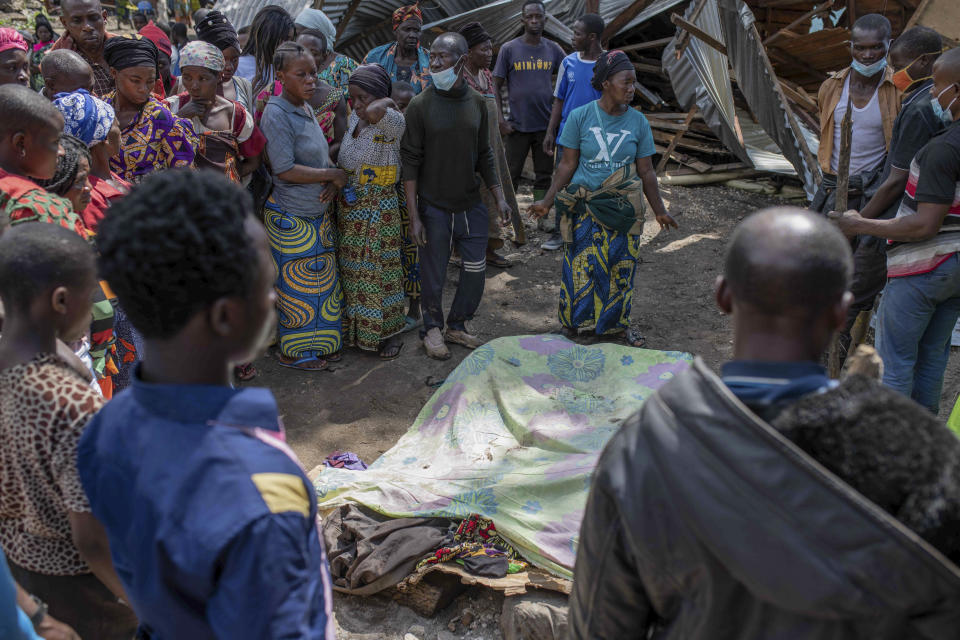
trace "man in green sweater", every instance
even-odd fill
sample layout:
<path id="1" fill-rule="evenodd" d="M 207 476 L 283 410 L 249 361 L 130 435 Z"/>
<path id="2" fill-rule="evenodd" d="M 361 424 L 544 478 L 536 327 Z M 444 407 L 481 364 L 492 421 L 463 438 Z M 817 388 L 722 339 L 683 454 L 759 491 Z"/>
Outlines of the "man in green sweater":
<path id="1" fill-rule="evenodd" d="M 468 49 L 466 41 L 460 34 L 447 32 L 437 37 L 430 49 L 431 85 L 411 101 L 405 114 L 406 130 L 401 145 L 404 185 L 412 237 L 420 248 L 420 269 L 424 325 L 421 335 L 428 356 L 442 360 L 451 357 L 445 341 L 472 348 L 482 345 L 482 341 L 468 332 L 465 323 L 476 312 L 483 294 L 485 277 L 488 213 L 481 200 L 479 174 L 496 199 L 502 221 L 509 222 L 512 211 L 504 198 L 488 137 L 488 117 L 483 97 L 467 85 L 462 75 Z M 463 261 L 463 270 L 444 330 L 442 294 L 447 263 L 454 242 Z"/>

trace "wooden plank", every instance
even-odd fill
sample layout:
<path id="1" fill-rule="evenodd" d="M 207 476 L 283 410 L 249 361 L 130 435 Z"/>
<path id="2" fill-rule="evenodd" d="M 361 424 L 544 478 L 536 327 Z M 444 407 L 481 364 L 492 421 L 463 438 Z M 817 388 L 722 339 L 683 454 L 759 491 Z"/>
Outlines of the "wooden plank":
<path id="1" fill-rule="evenodd" d="M 682 30 L 677 40 L 675 57 L 679 60 L 689 43 L 690 34 L 687 30 Z M 699 16 L 706 4 L 706 0 L 698 0 L 698 2 L 690 16 L 689 22 L 694 23 Z"/>
<path id="2" fill-rule="evenodd" d="M 654 48 L 658 48 L 664 46 L 673 40 L 673 36 L 660 39 L 619 47 L 619 50 L 626 52 L 636 51 Z"/>
<path id="3" fill-rule="evenodd" d="M 642 11 L 651 4 L 653 0 L 636 0 L 624 9 L 621 13 L 608 23 L 601 36 L 601 41 L 606 43 Z"/>
<path id="4" fill-rule="evenodd" d="M 772 42 L 782 37 L 789 32 L 795 27 L 803 23 L 814 16 L 830 9 L 834 4 L 834 0 L 827 0 L 827 1 L 815 7 L 811 10 L 797 18 L 787 26 L 766 38 L 763 42 L 765 48 Z"/>
<path id="5" fill-rule="evenodd" d="M 641 72 L 648 73 L 652 73 L 660 75 L 665 75 L 662 67 L 646 64 L 634 62 L 633 64 L 636 69 Z"/>
<path id="6" fill-rule="evenodd" d="M 348 25 L 360 4 L 361 0 L 351 0 L 347 8 L 339 22 L 336 29 L 336 39 L 339 39 Z"/>
<path id="7" fill-rule="evenodd" d="M 695 104 L 688 113 L 683 124 L 683 128 L 674 135 L 669 144 L 656 169 L 656 173 L 662 173 L 670 156 L 681 140 L 684 134 L 690 126 L 697 113 L 698 109 Z"/>
<path id="8" fill-rule="evenodd" d="M 702 41 L 724 55 L 728 53 L 725 45 L 690 22 L 681 17 L 679 14 L 675 13 L 671 15 L 671 22 L 679 28 Z"/>
<path id="9" fill-rule="evenodd" d="M 954 42 L 960 41 L 960 4 L 955 0 L 924 0 L 920 4 L 907 24 L 906 28 L 918 25 L 933 28 L 942 35 Z"/>
<path id="10" fill-rule="evenodd" d="M 668 156 L 664 155 L 665 158 L 669 157 L 677 162 L 690 168 L 688 169 L 689 175 L 709 173 L 714 165 L 712 165 L 696 158 L 679 152 L 675 150 Z M 660 154 L 666 154 L 666 147 L 659 145 L 655 145 L 655 151 Z M 675 173 L 675 171 L 667 172 L 668 173 Z"/>
<path id="11" fill-rule="evenodd" d="M 818 115 L 819 115 L 819 108 L 817 102 L 805 94 L 802 94 L 791 87 L 782 80 L 780 80 L 781 88 L 786 96 L 806 110 Z"/>

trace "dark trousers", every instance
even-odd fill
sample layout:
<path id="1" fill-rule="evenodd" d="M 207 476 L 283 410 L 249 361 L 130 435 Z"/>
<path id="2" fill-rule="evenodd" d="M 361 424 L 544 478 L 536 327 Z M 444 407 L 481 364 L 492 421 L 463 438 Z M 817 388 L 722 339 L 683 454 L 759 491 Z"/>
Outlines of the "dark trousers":
<path id="1" fill-rule="evenodd" d="M 859 313 L 871 311 L 877 297 L 885 287 L 887 278 L 885 241 L 871 236 L 860 236 L 854 255 L 854 275 L 851 288 L 854 299 L 849 310 L 846 326 L 839 334 L 841 361 L 845 360 L 851 345 L 851 337 L 850 332 Z"/>
<path id="2" fill-rule="evenodd" d="M 444 329 L 442 297 L 446 271 L 452 247 L 455 245 L 463 262 L 463 266 L 454 300 L 447 318 L 447 326 L 453 330 L 466 331 L 465 321 L 472 318 L 480 303 L 485 285 L 486 249 L 488 238 L 488 211 L 481 202 L 466 211 L 448 212 L 425 203 L 420 217 L 426 231 L 428 245 L 420 249 L 421 299 L 424 322 L 421 336 L 434 327 Z"/>
<path id="3" fill-rule="evenodd" d="M 72 576 L 52 576 L 38 573 L 22 568 L 12 562 L 8 562 L 11 573 L 18 584 L 29 593 L 35 595 L 48 605 L 50 615 L 73 628 L 81 638 L 100 640 L 129 640 L 134 637 L 137 627 L 137 619 L 132 609 L 118 602 L 116 597 L 92 574 Z"/>
<path id="4" fill-rule="evenodd" d="M 528 132 L 520 132 L 516 131 L 505 137 L 505 144 L 508 164 L 514 189 L 517 190 L 527 156 L 532 150 L 535 175 L 534 189 L 546 191 L 550 186 L 554 160 L 543 151 L 543 147 L 546 131 Z"/>

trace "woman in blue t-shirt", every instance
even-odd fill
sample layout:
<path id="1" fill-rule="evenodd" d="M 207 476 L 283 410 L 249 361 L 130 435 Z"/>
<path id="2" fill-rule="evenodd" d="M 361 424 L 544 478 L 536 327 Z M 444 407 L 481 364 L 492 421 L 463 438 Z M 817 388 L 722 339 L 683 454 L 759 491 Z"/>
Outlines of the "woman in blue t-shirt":
<path id="1" fill-rule="evenodd" d="M 602 94 L 599 99 L 575 109 L 569 116 L 558 143 L 565 151 L 550 188 L 543 200 L 533 204 L 529 211 L 536 217 L 544 217 L 555 202 L 560 216 L 564 249 L 559 317 L 567 335 L 590 331 L 600 336 L 622 336 L 628 345 L 641 348 L 646 340 L 629 326 L 633 286 L 644 220 L 644 194 L 662 230 L 679 227 L 663 204 L 651 158 L 655 152 L 652 132 L 645 116 L 629 106 L 634 96 L 635 70 L 627 55 L 620 51 L 612 51 L 599 56 L 591 83 Z"/>

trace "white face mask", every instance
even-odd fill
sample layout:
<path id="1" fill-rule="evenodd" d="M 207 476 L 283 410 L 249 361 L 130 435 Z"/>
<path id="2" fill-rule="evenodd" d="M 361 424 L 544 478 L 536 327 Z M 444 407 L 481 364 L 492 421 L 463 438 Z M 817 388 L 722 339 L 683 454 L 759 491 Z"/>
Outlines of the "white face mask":
<path id="1" fill-rule="evenodd" d="M 454 65 L 442 71 L 430 74 L 433 82 L 437 89 L 444 91 L 449 91 L 455 84 L 459 76 L 459 71 L 457 67 L 463 59 L 462 55 Z"/>

